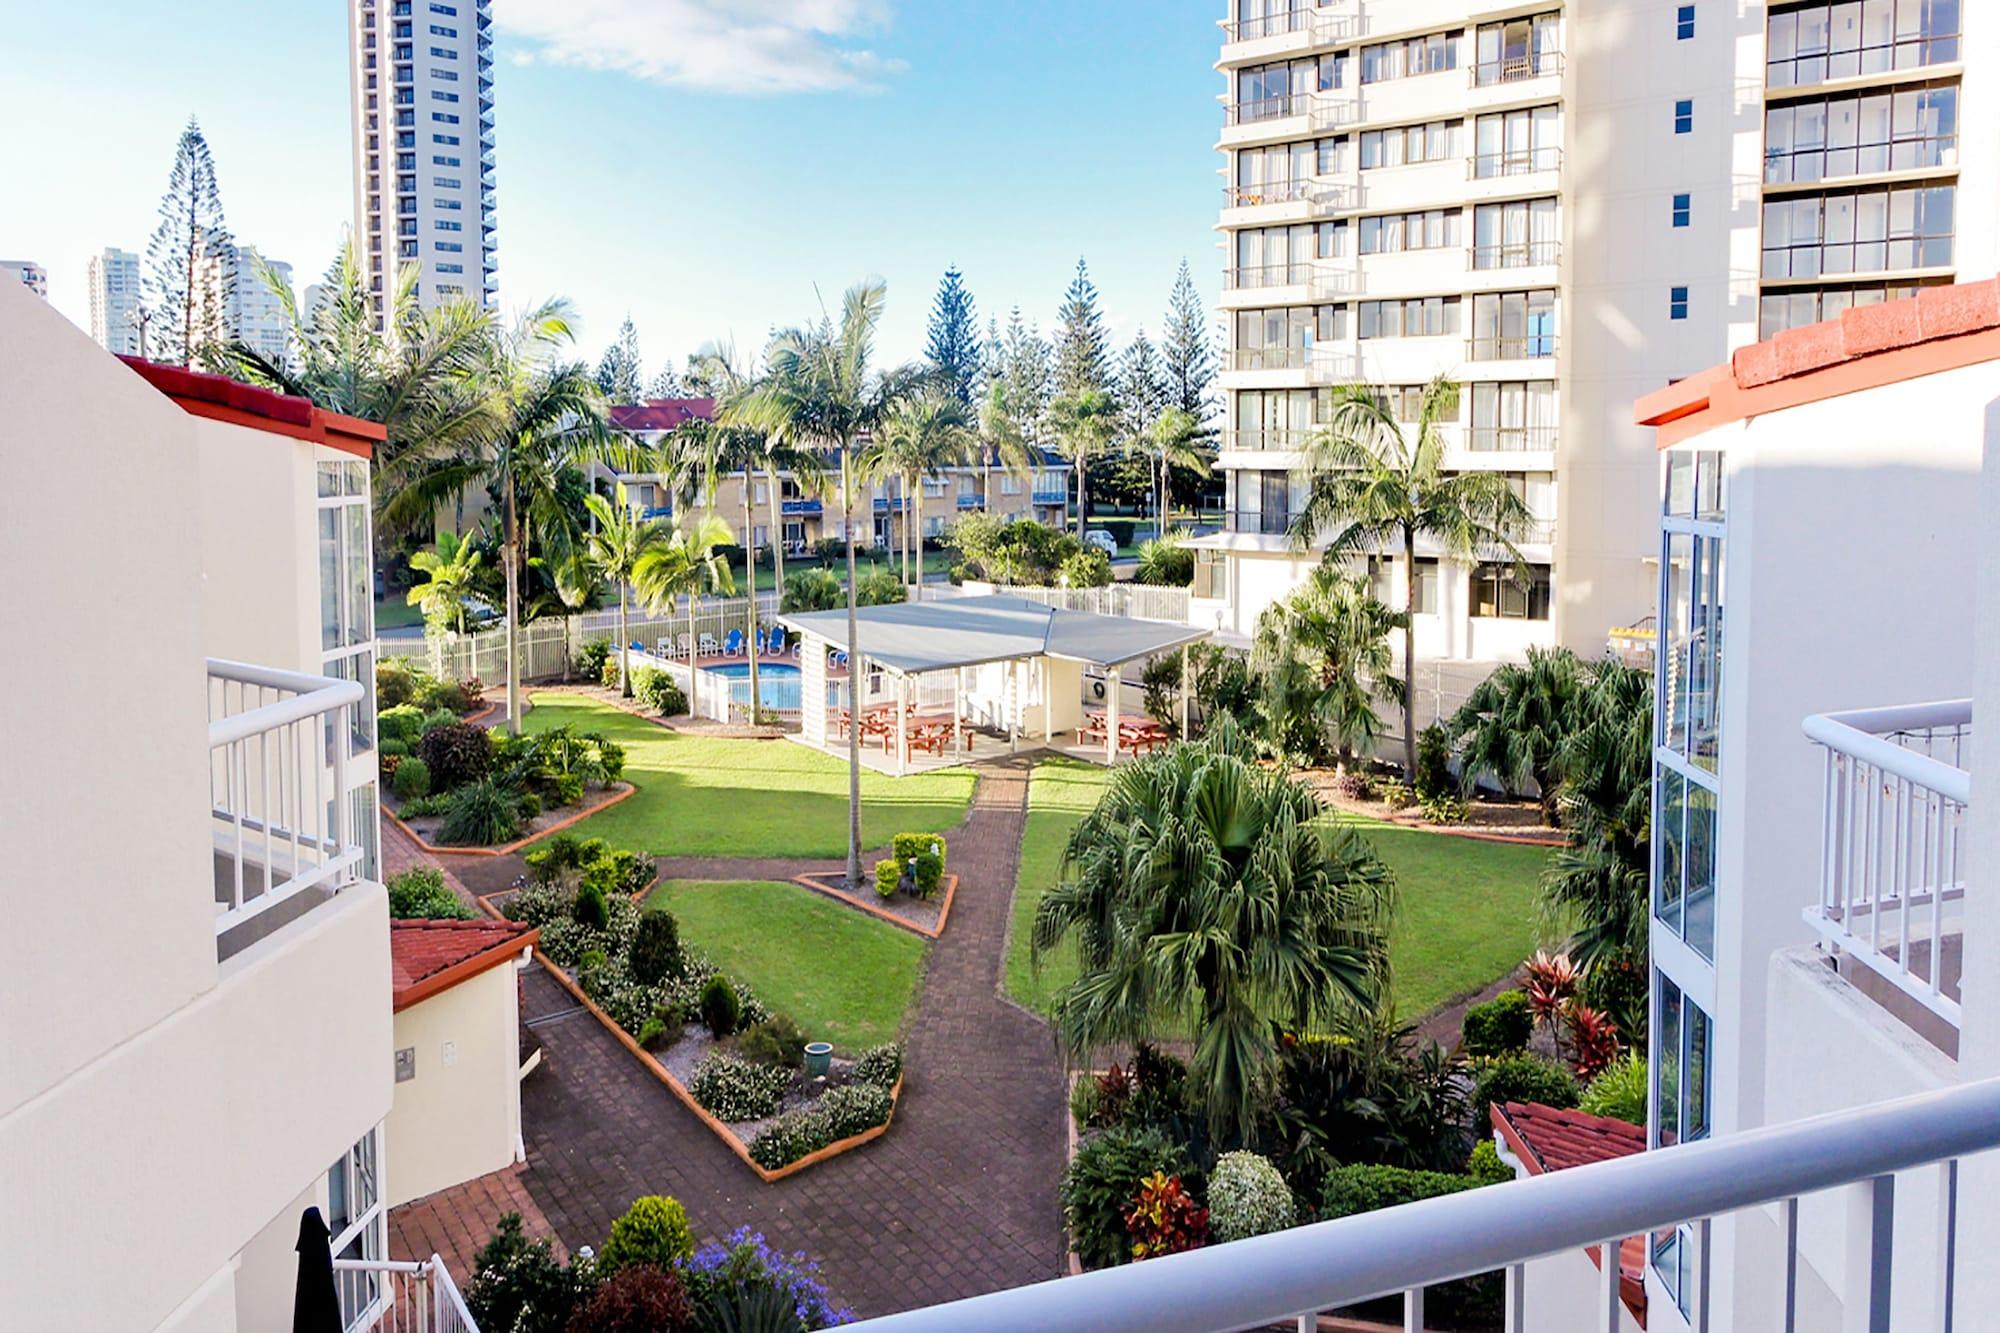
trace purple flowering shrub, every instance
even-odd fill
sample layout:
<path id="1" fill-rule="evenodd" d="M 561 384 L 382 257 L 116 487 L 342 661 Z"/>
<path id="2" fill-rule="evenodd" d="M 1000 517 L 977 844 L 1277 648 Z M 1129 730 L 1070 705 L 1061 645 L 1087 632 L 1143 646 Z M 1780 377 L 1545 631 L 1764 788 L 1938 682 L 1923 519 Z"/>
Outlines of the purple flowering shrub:
<path id="1" fill-rule="evenodd" d="M 681 1268 L 687 1291 L 709 1326 L 742 1327 L 742 1319 L 726 1319 L 719 1313 L 747 1314 L 753 1311 L 764 1317 L 752 1323 L 769 1327 L 763 1320 L 789 1312 L 798 1333 L 853 1323 L 853 1311 L 833 1305 L 817 1263 L 801 1252 L 783 1253 L 770 1247 L 762 1234 L 741 1226 L 720 1243 L 704 1243 Z"/>

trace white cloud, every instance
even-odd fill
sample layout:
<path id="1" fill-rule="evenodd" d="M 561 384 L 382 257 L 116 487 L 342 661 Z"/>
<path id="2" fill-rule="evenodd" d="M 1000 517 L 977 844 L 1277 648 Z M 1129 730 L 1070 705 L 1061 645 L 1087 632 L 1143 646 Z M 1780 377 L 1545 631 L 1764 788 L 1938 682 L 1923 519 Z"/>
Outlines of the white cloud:
<path id="1" fill-rule="evenodd" d="M 664 85 L 731 94 L 764 95 L 870 89 L 905 65 L 857 44 L 888 22 L 890 0 L 503 0 L 495 6 L 495 18 L 506 32 L 534 43 L 533 57 L 593 69 L 616 71 Z"/>

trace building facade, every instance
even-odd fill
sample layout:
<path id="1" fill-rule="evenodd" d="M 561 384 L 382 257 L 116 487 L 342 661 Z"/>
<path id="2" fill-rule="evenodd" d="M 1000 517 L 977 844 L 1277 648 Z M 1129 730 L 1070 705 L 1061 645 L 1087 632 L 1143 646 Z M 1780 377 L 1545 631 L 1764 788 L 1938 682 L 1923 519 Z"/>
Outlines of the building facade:
<path id="1" fill-rule="evenodd" d="M 140 356 L 144 354 L 142 323 L 143 281 L 138 254 L 108 246 L 88 262 L 88 279 L 90 298 L 90 334 L 100 347 L 119 355 Z"/>
<path id="2" fill-rule="evenodd" d="M 0 277 L 11 277 L 45 300 L 48 298 L 48 280 L 46 268 L 37 262 L 28 260 L 0 260 Z"/>
<path id="3" fill-rule="evenodd" d="M 232 245 L 199 259 L 197 269 L 196 326 L 214 328 L 222 339 L 242 343 L 276 366 L 288 366 L 292 358 L 291 329 L 281 300 L 262 279 L 264 269 L 289 286 L 293 269 L 288 262 L 263 258 L 253 245 Z"/>
<path id="4" fill-rule="evenodd" d="M 354 169 L 355 243 L 381 321 L 385 317 L 403 265 L 417 265 L 416 300 L 426 310 L 454 297 L 491 305 L 496 297 L 491 9 L 489 0 L 348 0 Z"/>

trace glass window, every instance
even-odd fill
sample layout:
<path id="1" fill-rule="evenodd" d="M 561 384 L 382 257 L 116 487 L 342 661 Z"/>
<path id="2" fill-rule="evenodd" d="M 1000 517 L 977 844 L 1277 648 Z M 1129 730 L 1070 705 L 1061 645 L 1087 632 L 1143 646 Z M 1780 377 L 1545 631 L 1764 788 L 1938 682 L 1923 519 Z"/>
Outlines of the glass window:
<path id="1" fill-rule="evenodd" d="M 343 611 L 340 514 L 336 508 L 322 508 L 318 515 L 321 645 L 324 650 L 341 647 Z"/>
<path id="2" fill-rule="evenodd" d="M 1684 320 L 1688 317 L 1689 297 L 1689 289 L 1684 286 L 1670 287 L 1669 320 Z"/>
<path id="3" fill-rule="evenodd" d="M 1769 88 L 1807 86 L 1844 78 L 1958 60 L 1961 0 L 1834 0 L 1771 13 L 1767 21 L 1766 83 Z"/>
<path id="4" fill-rule="evenodd" d="M 1691 4 L 1678 6 L 1676 18 L 1676 40 L 1690 40 L 1695 34 L 1695 6 Z"/>
<path id="5" fill-rule="evenodd" d="M 1673 121 L 1675 135 L 1691 133 L 1693 118 L 1693 103 L 1691 99 L 1680 99 L 1675 102 Z"/>
<path id="6" fill-rule="evenodd" d="M 1691 195 L 1687 193 L 1677 193 L 1672 196 L 1671 217 L 1671 225 L 1675 228 L 1687 228 L 1691 222 Z"/>
<path id="7" fill-rule="evenodd" d="M 1417 614 L 1434 615 L 1439 613 L 1439 561 L 1435 558 L 1421 558 L 1417 559 L 1416 604 L 1414 609 Z"/>
<path id="8" fill-rule="evenodd" d="M 1679 772 L 1663 768 L 1658 773 L 1656 796 L 1659 808 L 1655 817 L 1654 854 L 1654 917 L 1679 936 L 1683 928 L 1683 873 L 1680 859 L 1683 848 L 1687 781 Z"/>
<path id="9" fill-rule="evenodd" d="M 1514 565 L 1493 563 L 1477 565 L 1471 574 L 1472 612 L 1474 617 L 1549 620 L 1551 599 L 1551 570 L 1546 565 L 1529 565 L 1526 579 Z"/>

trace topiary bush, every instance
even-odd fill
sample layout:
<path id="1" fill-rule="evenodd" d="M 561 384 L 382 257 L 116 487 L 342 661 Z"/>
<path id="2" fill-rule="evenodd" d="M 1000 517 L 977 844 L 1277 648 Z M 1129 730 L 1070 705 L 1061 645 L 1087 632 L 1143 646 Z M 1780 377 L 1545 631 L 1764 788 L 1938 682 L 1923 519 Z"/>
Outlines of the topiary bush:
<path id="1" fill-rule="evenodd" d="M 1412 1170 L 1389 1166 L 1351 1165 L 1336 1167 L 1328 1173 L 1322 1189 L 1320 1219 L 1326 1221 L 1480 1187 L 1490 1183 L 1470 1175 Z M 1426 1293 L 1426 1314 L 1438 1327 L 1496 1327 L 1500 1324 L 1505 1275 L 1495 1272 L 1432 1286 Z M 1400 1298 L 1392 1308 L 1401 1309 Z"/>
<path id="2" fill-rule="evenodd" d="M 699 994 L 699 1009 L 702 1021 L 716 1039 L 721 1040 L 735 1031 L 742 1019 L 742 1007 L 734 986 L 726 976 L 718 973 L 706 979 Z"/>
<path id="3" fill-rule="evenodd" d="M 407 756 L 411 750 L 408 742 L 394 737 L 384 736 L 378 739 L 376 749 L 378 756 L 385 759 L 392 756 Z"/>
<path id="4" fill-rule="evenodd" d="M 492 746 L 487 730 L 475 724 L 455 722 L 433 728 L 423 734 L 414 753 L 428 766 L 434 786 L 440 791 L 449 791 L 486 777 L 492 769 Z"/>
<path id="5" fill-rule="evenodd" d="M 1580 1098 L 1579 1085 L 1574 1075 L 1566 1068 L 1530 1055 L 1520 1055 L 1501 1060 L 1479 1073 L 1475 1083 L 1471 1109 L 1471 1125 L 1476 1135 L 1490 1131 L 1490 1106 L 1496 1102 L 1532 1102 L 1560 1109 L 1576 1108 Z"/>
<path id="6" fill-rule="evenodd" d="M 517 796 L 491 780 L 481 779 L 470 782 L 451 791 L 439 832 L 440 841 L 449 845 L 493 846 L 507 843 L 517 835 L 520 820 Z"/>
<path id="7" fill-rule="evenodd" d="M 1533 1013 L 1525 992 L 1516 989 L 1503 992 L 1490 1001 L 1472 1006 L 1466 1011 L 1462 1031 L 1462 1044 L 1468 1056 L 1505 1056 L 1525 1051 L 1533 1032 Z"/>
<path id="8" fill-rule="evenodd" d="M 912 861 L 928 854 L 935 856 L 939 869 L 943 869 L 947 855 L 946 842 L 942 836 L 931 833 L 902 833 L 892 839 L 891 851 L 893 859 L 905 867 Z"/>
<path id="9" fill-rule="evenodd" d="M 863 1053 L 855 1063 L 850 1076 L 857 1082 L 870 1084 L 884 1088 L 892 1088 L 901 1076 L 903 1068 L 903 1051 L 899 1044 L 891 1042 L 876 1046 Z"/>
<path id="10" fill-rule="evenodd" d="M 629 968 L 635 980 L 647 985 L 654 985 L 679 972 L 683 961 L 683 951 L 679 936 L 677 920 L 668 910 L 654 907 L 641 913 L 629 954 Z"/>
<path id="11" fill-rule="evenodd" d="M 428 766 L 422 759 L 415 756 L 406 756 L 397 768 L 393 780 L 393 792 L 398 799 L 406 801 L 423 797 L 429 794 L 431 786 L 431 774 Z"/>
<path id="12" fill-rule="evenodd" d="M 564 1333 L 690 1333 L 702 1326 L 678 1271 L 650 1264 L 641 1264 L 621 1269 L 600 1284 L 569 1320 Z"/>
<path id="13" fill-rule="evenodd" d="M 1588 1114 L 1616 1119 L 1643 1127 L 1647 1118 L 1648 1078 L 1646 1059 L 1643 1053 L 1634 1052 L 1611 1065 L 1590 1082 L 1579 1099 L 1578 1109 Z"/>
<path id="14" fill-rule="evenodd" d="M 578 924 L 593 930 L 602 930 L 609 924 L 610 914 L 609 902 L 601 889 L 594 885 L 587 884 L 578 890 L 573 903 L 571 915 Z"/>
<path id="15" fill-rule="evenodd" d="M 710 1052 L 698 1064 L 689 1081 L 689 1090 L 699 1104 L 723 1121 L 737 1122 L 764 1118 L 775 1112 L 791 1082 L 791 1070 L 751 1062 L 723 1052 Z"/>
<path id="16" fill-rule="evenodd" d="M 1125 1217 L 1142 1181 L 1159 1170 L 1186 1180 L 1194 1168 L 1187 1149 L 1154 1129 L 1112 1128 L 1085 1141 L 1063 1175 L 1061 1198 L 1072 1244 L 1086 1268 L 1101 1268 L 1126 1262 L 1131 1257 Z"/>
<path id="17" fill-rule="evenodd" d="M 457 714 L 447 709 L 435 709 L 422 714 L 419 731 L 419 737 L 442 726 L 456 725 L 459 719 Z"/>
<path id="18" fill-rule="evenodd" d="M 625 1213 L 613 1222 L 610 1233 L 597 1256 L 598 1273 L 605 1276 L 634 1265 L 652 1265 L 665 1269 L 693 1256 L 694 1239 L 684 1207 L 671 1196 L 647 1195 L 635 1199 Z"/>
<path id="19" fill-rule="evenodd" d="M 773 1014 L 762 1022 L 746 1027 L 737 1039 L 738 1050 L 753 1061 L 789 1070 L 798 1068 L 802 1063 L 807 1040 L 795 1021 L 783 1014 Z"/>
<path id="20" fill-rule="evenodd" d="M 479 914 L 461 902 L 445 883 L 441 870 L 431 865 L 411 869 L 390 877 L 386 883 L 391 919 L 442 919 L 465 920 L 477 919 Z"/>
<path id="21" fill-rule="evenodd" d="M 895 858 L 884 858 L 877 861 L 874 868 L 876 889 L 879 895 L 884 898 L 892 897 L 899 889 L 901 881 L 901 865 Z"/>
<path id="22" fill-rule="evenodd" d="M 1289 1228 L 1296 1221 L 1296 1210 L 1291 1190 L 1273 1164 L 1261 1155 L 1244 1151 L 1223 1154 L 1210 1175 L 1208 1187 L 1209 1228 L 1216 1242 L 1228 1242 Z"/>

